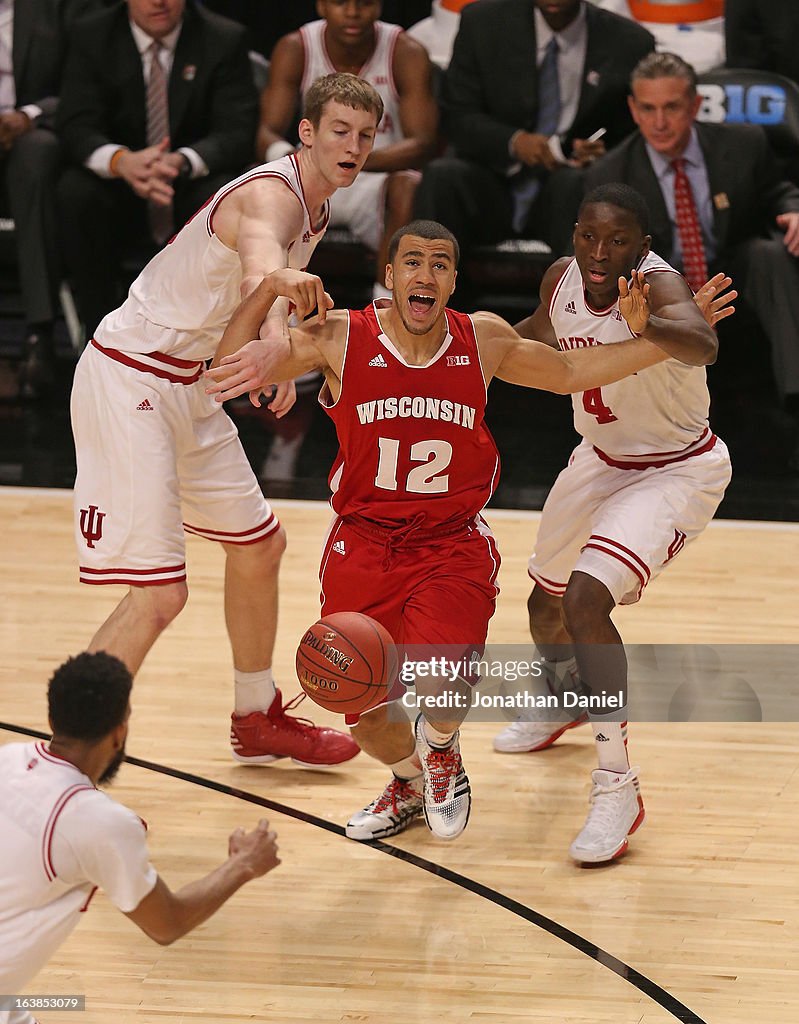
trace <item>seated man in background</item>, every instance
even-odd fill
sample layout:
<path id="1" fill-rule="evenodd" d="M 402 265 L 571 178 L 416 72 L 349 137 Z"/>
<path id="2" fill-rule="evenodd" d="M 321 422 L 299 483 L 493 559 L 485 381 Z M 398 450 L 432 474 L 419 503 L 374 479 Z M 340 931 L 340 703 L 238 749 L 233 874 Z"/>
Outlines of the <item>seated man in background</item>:
<path id="1" fill-rule="evenodd" d="M 68 26 L 77 16 L 99 5 L 100 0 L 28 0 L 18 3 L 8 0 L 0 5 L 0 173 L 16 231 L 15 238 L 26 330 L 19 376 L 22 397 L 34 398 L 47 393 L 54 382 L 53 326 L 58 307 L 58 291 L 61 273 L 56 233 L 55 189 L 59 166 L 59 145 L 54 129 Z"/>
<path id="2" fill-rule="evenodd" d="M 70 164 L 59 182 L 58 197 L 65 259 L 74 288 L 79 312 L 88 332 L 92 332 L 105 314 L 118 305 L 121 250 L 126 245 L 146 245 L 150 251 L 162 245 L 224 183 L 243 170 L 251 154 L 257 116 L 257 98 L 242 28 L 195 5 L 193 0 L 168 0 L 157 6 L 145 0 L 132 0 L 83 20 L 71 37 L 57 126 Z"/>
<path id="3" fill-rule="evenodd" d="M 621 180 L 643 194 L 649 210 L 653 249 L 684 274 L 694 291 L 714 272 L 723 269 L 735 277 L 739 289 L 770 340 L 775 381 L 790 416 L 799 416 L 799 188 L 779 178 L 763 129 L 753 125 L 700 123 L 695 121 L 701 104 L 694 69 L 675 54 L 659 53 L 646 56 L 632 73 L 630 108 L 639 130 L 593 166 L 586 174 L 586 189 Z"/>
<path id="4" fill-rule="evenodd" d="M 387 242 L 398 227 L 409 221 L 420 168 L 433 153 L 437 135 L 438 113 L 432 90 L 432 67 L 423 46 L 408 37 L 398 26 L 379 21 L 382 6 L 379 0 L 318 0 L 317 9 L 321 18 L 280 39 L 273 52 L 268 85 L 261 96 L 261 122 L 258 134 L 258 159 L 272 160 L 293 151 L 295 147 L 285 139 L 291 129 L 301 100 L 316 77 L 337 71 L 356 74 L 374 86 L 386 106 L 372 152 L 354 184 L 331 198 L 331 227 L 347 226 L 364 246 L 377 253 L 376 264 L 378 276 L 374 286 L 375 297 L 387 295 L 382 275 L 387 262 Z"/>
<path id="5" fill-rule="evenodd" d="M 578 167 L 586 165 L 620 141 L 634 128 L 626 105 L 629 75 L 638 60 L 655 47 L 652 35 L 638 25 L 579 0 L 498 0 L 464 6 L 443 90 L 444 128 L 455 154 L 433 161 L 425 170 L 415 201 L 415 216 L 443 222 L 458 237 L 463 248 L 516 236 L 544 239 L 557 254 L 570 251 L 573 222 L 580 196 Z"/>

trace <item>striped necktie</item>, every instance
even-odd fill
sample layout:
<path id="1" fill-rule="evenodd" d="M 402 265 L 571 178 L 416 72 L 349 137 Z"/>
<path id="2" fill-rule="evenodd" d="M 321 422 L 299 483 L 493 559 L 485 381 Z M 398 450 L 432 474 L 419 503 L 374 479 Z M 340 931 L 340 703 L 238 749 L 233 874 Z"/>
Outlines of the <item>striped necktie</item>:
<path id="1" fill-rule="evenodd" d="M 559 49 L 557 38 L 553 35 L 545 50 L 544 58 L 538 70 L 538 97 L 539 101 L 536 125 L 536 132 L 547 137 L 554 135 L 557 131 L 560 118 L 561 103 L 558 64 Z M 532 168 L 524 168 L 513 182 L 513 210 L 512 223 L 515 231 L 520 234 L 524 229 L 530 209 L 541 187 L 540 171 Z"/>
<path id="2" fill-rule="evenodd" d="M 686 172 L 684 159 L 678 158 L 671 161 L 674 172 L 674 184 L 675 218 L 681 246 L 684 275 L 692 290 L 696 291 L 708 280 L 708 270 L 701 227 L 691 185 Z"/>
<path id="3" fill-rule="evenodd" d="M 150 64 L 146 98 L 147 108 L 147 145 L 152 146 L 159 144 L 169 133 L 169 119 L 167 93 L 167 80 L 160 58 L 160 54 L 163 48 L 160 42 L 156 40 L 149 46 Z M 164 244 L 173 234 L 174 226 L 173 209 L 172 204 L 162 207 L 148 201 L 148 216 L 151 234 L 158 246 Z"/>

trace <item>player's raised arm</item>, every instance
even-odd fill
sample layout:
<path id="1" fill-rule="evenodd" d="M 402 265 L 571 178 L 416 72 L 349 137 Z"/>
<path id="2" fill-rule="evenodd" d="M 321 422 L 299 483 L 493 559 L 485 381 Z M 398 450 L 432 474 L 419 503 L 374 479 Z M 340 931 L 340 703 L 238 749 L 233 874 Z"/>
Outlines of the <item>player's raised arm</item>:
<path id="1" fill-rule="evenodd" d="M 290 298 L 301 315 L 317 307 L 326 312 L 332 305 L 332 298 L 325 292 L 319 277 L 299 271 L 285 269 L 271 273 L 247 296 L 234 313 L 219 344 L 210 370 L 206 371 L 207 393 L 215 395 L 217 401 L 222 402 L 250 391 L 253 404 L 258 405 L 258 396 L 263 388 L 282 381 L 294 379 L 311 369 L 324 367 L 324 359 L 314 343 L 314 334 L 297 329 L 283 344 L 258 337 L 260 327 L 279 296 Z"/>
<path id="2" fill-rule="evenodd" d="M 484 312 L 473 315 L 481 357 L 487 380 L 494 376 L 508 382 L 563 394 L 575 393 L 609 384 L 662 361 L 669 357 L 662 349 L 641 337 L 613 345 L 593 347 L 562 352 L 535 340 L 520 337 L 505 321 L 493 314 Z"/>
<path id="3" fill-rule="evenodd" d="M 619 278 L 619 309 L 632 331 L 661 348 L 670 356 L 688 365 L 708 365 L 715 362 L 718 349 L 718 338 L 704 317 L 684 279 L 673 273 L 651 273 L 647 276 L 642 271 L 632 270 L 630 285 L 624 278 Z"/>

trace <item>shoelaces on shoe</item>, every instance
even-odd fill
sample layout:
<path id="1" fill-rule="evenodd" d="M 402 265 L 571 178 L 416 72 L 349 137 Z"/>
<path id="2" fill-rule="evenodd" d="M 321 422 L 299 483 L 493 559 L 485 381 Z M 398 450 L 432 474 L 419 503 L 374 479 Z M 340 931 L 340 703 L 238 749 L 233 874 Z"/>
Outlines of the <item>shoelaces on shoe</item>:
<path id="1" fill-rule="evenodd" d="M 317 728 L 311 720 L 298 716 L 291 716 L 285 713 L 295 708 L 306 699 L 307 694 L 303 692 L 281 707 L 281 717 L 289 727 L 293 728 L 298 732 L 304 733 L 310 730 L 316 730 Z"/>
<path id="2" fill-rule="evenodd" d="M 374 812 L 379 813 L 391 806 L 392 810 L 395 814 L 399 813 L 398 803 L 419 797 L 419 793 L 407 782 L 395 777 L 386 787 L 383 793 L 374 803 Z"/>
<path id="3" fill-rule="evenodd" d="M 451 779 L 461 770 L 461 762 L 459 754 L 451 747 L 444 750 L 432 750 L 426 755 L 425 759 L 430 775 L 430 785 L 434 803 L 443 803 L 446 799 Z"/>

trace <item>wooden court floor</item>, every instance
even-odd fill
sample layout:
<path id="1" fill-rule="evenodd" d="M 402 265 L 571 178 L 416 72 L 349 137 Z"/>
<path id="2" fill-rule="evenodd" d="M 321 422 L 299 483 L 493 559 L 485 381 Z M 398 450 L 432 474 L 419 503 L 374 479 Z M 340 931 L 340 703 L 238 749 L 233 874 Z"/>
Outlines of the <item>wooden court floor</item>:
<path id="1" fill-rule="evenodd" d="M 267 815 L 279 833 L 283 863 L 274 873 L 249 885 L 199 930 L 170 948 L 156 947 L 99 894 L 78 929 L 30 989 L 42 993 L 86 993 L 87 1009 L 82 1015 L 41 1014 L 42 1023 L 92 1024 L 257 1022 L 546 1024 L 743 1024 L 799 1021 L 799 727 L 795 724 L 631 724 L 630 751 L 640 770 L 648 816 L 627 857 L 608 867 L 581 870 L 569 861 L 566 848 L 584 819 L 594 747 L 588 729 L 574 730 L 547 752 L 513 757 L 491 752 L 492 723 L 466 724 L 461 742 L 474 793 L 472 820 L 460 840 L 444 845 L 418 823 L 381 849 L 350 842 L 335 830 L 382 789 L 386 771 L 362 755 L 336 772 L 306 771 L 289 764 L 238 766 L 227 755 L 232 669 L 222 621 L 221 554 L 212 544 L 189 537 L 188 554 L 191 596 L 185 612 L 156 646 L 135 683 L 129 754 L 198 778 L 171 777 L 149 768 L 124 765 L 112 794 L 148 820 L 152 860 L 173 888 L 209 870 L 224 857 L 228 832 Z M 68 492 L 0 489 L 2 528 L 0 722 L 45 730 L 45 684 L 56 663 L 80 649 L 121 595 L 119 588 L 83 588 L 77 581 Z M 627 642 L 796 643 L 799 530 L 794 526 L 718 523 L 678 558 L 637 607 L 621 609 L 617 619 Z M 275 503 L 290 538 L 284 565 L 276 676 L 287 693 L 296 693 L 292 651 L 303 628 L 317 617 L 316 565 L 329 513 L 324 505 Z M 534 514 L 489 513 L 503 556 L 502 591 L 490 638 L 497 642 L 526 642 L 526 559 L 538 522 Z M 271 811 L 246 800 L 247 795 L 285 808 Z M 314 708 L 314 720 L 333 722 L 334 716 Z M 20 738 L 0 729 L 0 743 Z"/>

